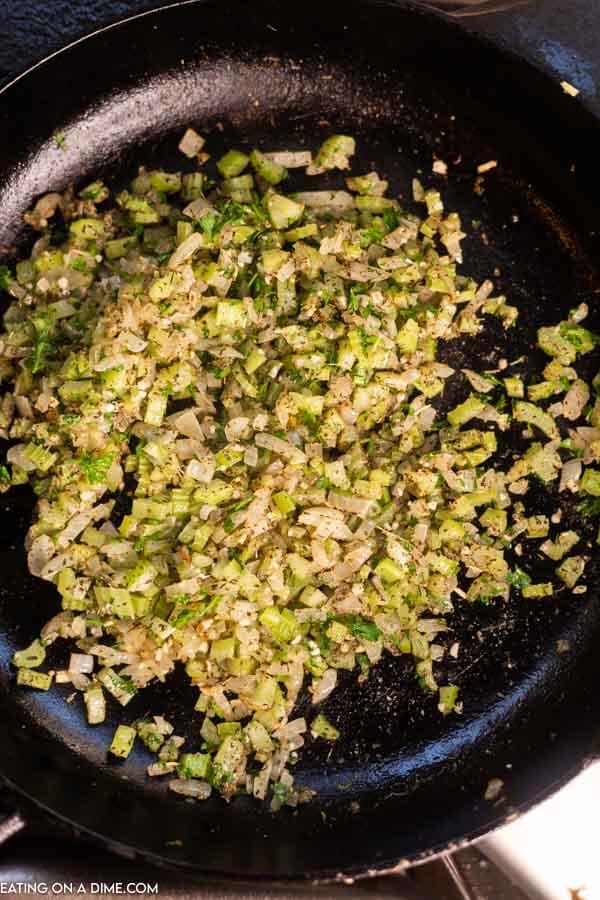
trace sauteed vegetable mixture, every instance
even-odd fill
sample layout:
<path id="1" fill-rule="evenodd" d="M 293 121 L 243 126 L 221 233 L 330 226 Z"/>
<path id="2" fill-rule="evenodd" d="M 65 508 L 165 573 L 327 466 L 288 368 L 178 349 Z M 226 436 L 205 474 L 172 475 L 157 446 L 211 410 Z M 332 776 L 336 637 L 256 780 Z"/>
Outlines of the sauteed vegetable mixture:
<path id="1" fill-rule="evenodd" d="M 355 146 L 351 136 L 333 135 L 315 153 L 229 150 L 216 164 L 217 182 L 205 174 L 204 140 L 189 128 L 179 145 L 188 160 L 185 173 L 140 170 L 128 189 L 114 195 L 102 181 L 41 198 L 26 219 L 41 234 L 29 257 L 2 271 L 2 286 L 11 296 L 0 338 L 0 375 L 8 388 L 0 403 L 0 435 L 12 441 L 0 473 L 2 491 L 28 481 L 40 500 L 26 541 L 30 572 L 55 584 L 63 608 L 13 660 L 19 685 L 46 691 L 55 680 L 79 691 L 91 726 L 105 721 L 107 702 L 127 706 L 137 693 L 181 664 L 196 689 L 197 745 L 189 746 L 160 715 L 118 726 L 109 752 L 125 758 L 139 740 L 156 756 L 147 774 L 170 777 L 171 790 L 199 799 L 244 791 L 278 808 L 310 797 L 294 788 L 292 768 L 307 737 L 334 742 L 340 733 L 318 708 L 347 669 L 363 680 L 384 653 L 409 657 L 424 691 L 443 715 L 461 712 L 457 685 L 438 682 L 437 663 L 461 651 L 452 638 L 452 611 L 457 604 L 504 603 L 512 591 L 537 604 L 560 590 L 585 591 L 586 549 L 578 532 L 562 528 L 559 514 L 531 514 L 527 496 L 533 481 L 558 492 L 580 492 L 588 512 L 600 507 L 600 380 L 587 384 L 576 365 L 599 341 L 584 325 L 586 305 L 573 309 L 568 319 L 539 328 L 538 344 L 548 357 L 543 371 L 523 374 L 506 338 L 506 355 L 494 370 L 456 369 L 441 360 L 454 340 L 474 342 L 493 321 L 506 334 L 516 323 L 519 311 L 487 281 L 479 285 L 463 271 L 459 214 L 445 211 L 440 193 L 414 180 L 409 213 L 376 172 L 348 175 Z M 339 169 L 340 188 L 285 193 L 288 169 L 304 168 L 308 177 Z M 554 567 L 549 580 L 537 583 L 519 563 L 520 541 L 533 539 Z M 50 669 L 45 650 L 56 640 L 68 640 L 74 649 L 67 670 Z M 300 694 L 311 693 L 310 716 L 294 715 Z M 521 443 L 507 453 L 509 430 Z"/>

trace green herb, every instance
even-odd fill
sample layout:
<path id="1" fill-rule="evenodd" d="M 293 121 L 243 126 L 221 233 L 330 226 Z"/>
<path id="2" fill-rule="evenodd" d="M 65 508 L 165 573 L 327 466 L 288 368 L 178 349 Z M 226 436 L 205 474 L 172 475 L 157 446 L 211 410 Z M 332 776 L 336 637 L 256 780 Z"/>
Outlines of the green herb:
<path id="1" fill-rule="evenodd" d="M 114 460 L 114 453 L 110 452 L 95 456 L 86 451 L 78 460 L 78 464 L 85 476 L 89 484 L 101 484 L 105 482 L 107 474 Z"/>
<path id="2" fill-rule="evenodd" d="M 8 290 L 13 279 L 13 275 L 9 268 L 4 265 L 0 265 L 0 289 L 4 290 Z"/>
<path id="3" fill-rule="evenodd" d="M 509 585 L 519 590 L 531 584 L 531 577 L 524 571 L 517 566 L 516 566 L 514 570 L 509 572 L 507 576 L 507 581 Z"/>
<path id="4" fill-rule="evenodd" d="M 375 641 L 379 639 L 381 635 L 381 631 L 375 623 L 367 620 L 357 615 L 348 615 L 342 620 L 352 635 L 362 640 Z"/>
<path id="5" fill-rule="evenodd" d="M 214 213 L 206 213 L 197 221 L 206 239 L 209 243 L 213 242 L 220 231 L 223 223 Z"/>
<path id="6" fill-rule="evenodd" d="M 590 496 L 585 498 L 578 504 L 577 509 L 581 515 L 592 518 L 595 517 L 600 516 L 600 497 L 594 497 Z"/>
<path id="7" fill-rule="evenodd" d="M 362 285 L 352 285 L 349 290 L 348 303 L 348 308 L 353 312 L 357 312 L 360 306 L 360 298 L 364 293 L 364 289 Z"/>
<path id="8" fill-rule="evenodd" d="M 223 522 L 223 528 L 226 533 L 229 534 L 234 531 L 235 527 L 235 523 L 231 515 L 228 515 Z"/>
<path id="9" fill-rule="evenodd" d="M 382 213 L 382 219 L 389 233 L 393 231 L 400 226 L 400 210 L 393 208 L 387 208 Z"/>
<path id="10" fill-rule="evenodd" d="M 56 144 L 59 149 L 63 151 L 67 149 L 67 144 L 64 136 L 62 132 L 58 131 L 54 135 L 54 139 Z"/>
<path id="11" fill-rule="evenodd" d="M 370 662 L 368 657 L 366 653 L 360 653 L 356 655 L 356 659 L 359 665 L 361 672 L 362 676 L 367 676 L 370 671 Z"/>
<path id="12" fill-rule="evenodd" d="M 364 229 L 361 232 L 360 242 L 361 248 L 365 249 L 369 247 L 372 243 L 376 243 L 382 240 L 386 233 L 384 230 L 375 226 L 371 226 L 370 228 Z"/>
<path id="13" fill-rule="evenodd" d="M 37 374 L 45 370 L 48 362 L 48 357 L 54 352 L 55 348 L 52 337 L 49 332 L 43 331 L 37 335 L 36 341 L 32 355 L 26 361 L 27 366 L 33 374 Z"/>

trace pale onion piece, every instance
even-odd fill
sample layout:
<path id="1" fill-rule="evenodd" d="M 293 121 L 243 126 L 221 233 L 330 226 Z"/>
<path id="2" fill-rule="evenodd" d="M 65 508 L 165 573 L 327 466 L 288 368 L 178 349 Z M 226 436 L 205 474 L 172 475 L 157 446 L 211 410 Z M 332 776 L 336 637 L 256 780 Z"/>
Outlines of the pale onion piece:
<path id="1" fill-rule="evenodd" d="M 156 777 L 164 775 L 174 771 L 177 767 L 177 762 L 168 762 L 160 761 L 149 765 L 146 770 L 146 774 L 150 777 Z"/>
<path id="2" fill-rule="evenodd" d="M 406 217 L 400 225 L 386 236 L 382 241 L 383 246 L 392 250 L 396 250 L 405 245 L 408 241 L 417 237 L 419 225 L 417 220 Z"/>
<path id="3" fill-rule="evenodd" d="M 202 232 L 193 232 L 178 246 L 169 259 L 168 266 L 169 269 L 175 269 L 191 258 L 196 251 L 203 246 L 204 238 Z"/>
<path id="4" fill-rule="evenodd" d="M 383 644 L 382 640 L 374 641 L 361 640 L 370 663 L 374 665 L 380 660 L 383 652 Z"/>
<path id="5" fill-rule="evenodd" d="M 344 514 L 339 510 L 324 506 L 322 507 L 307 507 L 301 514 L 298 521 L 302 524 L 317 526 L 324 520 L 336 520 L 342 522 L 344 521 Z"/>
<path id="6" fill-rule="evenodd" d="M 46 535 L 41 535 L 33 541 L 28 553 L 28 567 L 31 573 L 40 578 L 45 568 L 56 553 L 56 547 L 52 539 Z"/>
<path id="7" fill-rule="evenodd" d="M 60 670 L 55 672 L 55 683 L 62 684 L 71 683 L 71 677 L 70 673 L 66 670 Z"/>
<path id="8" fill-rule="evenodd" d="M 198 220 L 204 215 L 214 210 L 214 208 L 210 202 L 203 197 L 200 197 L 190 202 L 182 211 L 186 217 Z"/>
<path id="9" fill-rule="evenodd" d="M 231 442 L 240 440 L 243 438 L 248 436 L 250 432 L 249 428 L 250 420 L 247 416 L 236 416 L 228 421 L 228 422 L 225 426 L 225 433 L 227 440 Z"/>
<path id="10" fill-rule="evenodd" d="M 208 696 L 219 706 L 222 711 L 225 721 L 233 721 L 233 713 L 230 701 L 227 698 L 221 685 L 217 684 L 218 685 L 204 686 L 201 689 L 202 693 Z"/>
<path id="11" fill-rule="evenodd" d="M 51 643 L 69 627 L 73 620 L 74 616 L 73 612 L 69 610 L 65 610 L 50 619 L 44 626 L 41 631 L 41 638 L 47 643 Z"/>
<path id="12" fill-rule="evenodd" d="M 327 502 L 336 509 L 364 518 L 371 512 L 374 506 L 374 501 L 369 499 L 339 493 L 334 491 L 330 491 L 327 498 Z"/>
<path id="13" fill-rule="evenodd" d="M 251 695 L 255 690 L 257 682 L 256 676 L 250 675 L 251 676 L 233 677 L 229 678 L 225 681 L 224 686 L 225 690 L 233 692 L 242 695 Z"/>
<path id="14" fill-rule="evenodd" d="M 260 433 L 255 436 L 255 444 L 259 447 L 270 450 L 288 459 L 294 464 L 300 464 L 306 462 L 306 456 L 304 452 L 287 441 L 270 434 L 264 433 Z"/>
<path id="15" fill-rule="evenodd" d="M 266 517 L 269 507 L 271 496 L 271 490 L 267 488 L 259 488 L 256 492 L 255 496 L 247 508 L 246 512 L 245 525 L 249 529 L 254 530 L 256 526 L 265 522 Z"/>
<path id="16" fill-rule="evenodd" d="M 315 528 L 314 537 L 323 540 L 330 538 L 337 540 L 348 541 L 354 539 L 354 534 L 349 528 L 343 520 L 343 515 L 340 511 L 328 508 L 312 508 L 304 511 L 300 516 L 298 520 L 300 524 L 311 526 Z M 337 518 L 332 514 L 337 514 Z"/>
<path id="17" fill-rule="evenodd" d="M 432 166 L 432 171 L 436 174 L 443 175 L 447 175 L 448 171 L 448 167 L 447 163 L 440 159 L 435 159 Z"/>
<path id="18" fill-rule="evenodd" d="M 90 686 L 92 682 L 90 678 L 85 674 L 73 672 L 69 671 L 70 678 L 71 682 L 76 689 L 76 690 L 83 691 L 87 690 Z"/>
<path id="19" fill-rule="evenodd" d="M 198 155 L 202 150 L 205 144 L 205 139 L 192 128 L 188 128 L 185 132 L 178 145 L 178 149 L 189 158 L 192 158 Z"/>
<path id="20" fill-rule="evenodd" d="M 490 160 L 477 166 L 477 174 L 484 174 L 489 171 L 490 171 L 498 166 L 498 162 L 495 160 Z"/>
<path id="21" fill-rule="evenodd" d="M 563 415 L 563 402 L 559 401 L 550 405 L 547 409 L 547 411 L 552 417 L 556 418 Z"/>
<path id="22" fill-rule="evenodd" d="M 478 418 L 484 421 L 490 421 L 495 423 L 501 431 L 505 431 L 508 427 L 509 423 L 509 417 L 507 414 L 499 412 L 496 408 L 488 404 L 484 408 L 478 415 Z"/>
<path id="23" fill-rule="evenodd" d="M 288 169 L 295 168 L 303 168 L 312 164 L 312 153 L 309 151 L 270 151 L 263 154 L 269 160 Z"/>
<path id="24" fill-rule="evenodd" d="M 342 562 L 336 564 L 332 570 L 333 580 L 339 583 L 348 579 L 359 570 L 372 554 L 374 549 L 373 545 L 364 542 L 364 544 L 354 545 L 346 554 Z"/>
<path id="25" fill-rule="evenodd" d="M 430 429 L 437 416 L 437 410 L 431 406 L 425 406 L 418 412 L 418 418 L 421 428 L 427 431 Z"/>
<path id="26" fill-rule="evenodd" d="M 563 416 L 570 421 L 575 421 L 580 417 L 590 397 L 590 392 L 586 383 L 578 378 L 572 385 L 563 399 Z"/>
<path id="27" fill-rule="evenodd" d="M 586 319 L 589 313 L 589 308 L 587 303 L 581 302 L 575 309 L 570 312 L 568 320 L 576 324 L 579 324 Z"/>
<path id="28" fill-rule="evenodd" d="M 311 549 L 313 562 L 319 571 L 332 567 L 335 561 L 335 559 L 330 558 L 326 551 L 324 541 L 317 539 L 313 539 L 311 543 Z"/>
<path id="29" fill-rule="evenodd" d="M 128 331 L 126 331 L 120 335 L 120 340 L 131 353 L 139 353 L 146 349 L 148 342 L 142 338 Z"/>
<path id="30" fill-rule="evenodd" d="M 190 579 L 186 579 L 169 585 L 165 588 L 165 593 L 169 596 L 176 596 L 179 594 L 189 595 L 198 592 L 202 586 L 201 579 L 195 577 Z"/>
<path id="31" fill-rule="evenodd" d="M 352 261 L 349 267 L 349 276 L 352 281 L 363 283 L 383 281 L 389 278 L 388 272 L 368 265 L 362 262 L 356 261 Z"/>
<path id="32" fill-rule="evenodd" d="M 304 451 L 309 459 L 313 458 L 322 459 L 323 457 L 323 448 L 322 444 L 318 443 L 306 443 L 304 447 Z"/>
<path id="33" fill-rule="evenodd" d="M 511 494 L 519 495 L 523 495 L 527 493 L 530 487 L 530 484 L 527 478 L 523 478 L 508 485 L 508 489 Z"/>
<path id="34" fill-rule="evenodd" d="M 34 207 L 33 212 L 43 218 L 47 219 L 53 216 L 56 211 L 62 204 L 62 195 L 55 192 L 50 192 L 39 199 Z"/>
<path id="35" fill-rule="evenodd" d="M 450 377 L 455 373 L 455 369 L 443 363 L 436 362 L 428 364 L 427 371 L 437 377 L 442 379 L 446 379 Z"/>
<path id="36" fill-rule="evenodd" d="M 205 437 L 204 432 L 195 413 L 191 410 L 185 410 L 173 420 L 176 429 L 182 434 L 189 438 L 194 439 L 199 441 L 203 441 Z"/>
<path id="37" fill-rule="evenodd" d="M 95 371 L 102 372 L 117 368 L 120 366 L 127 366 L 128 358 L 123 354 L 115 354 L 106 357 L 96 362 L 93 367 Z"/>
<path id="38" fill-rule="evenodd" d="M 261 800 L 265 800 L 272 771 L 273 763 L 272 759 L 269 759 L 254 778 L 252 784 L 252 793 L 255 798 Z"/>
<path id="39" fill-rule="evenodd" d="M 60 532 L 56 538 L 56 545 L 58 549 L 65 549 L 82 533 L 91 521 L 93 516 L 92 511 L 88 511 L 79 513 L 71 518 L 66 527 Z"/>
<path id="40" fill-rule="evenodd" d="M 563 80 L 559 83 L 564 93 L 572 97 L 577 97 L 581 91 L 579 89 L 567 81 Z"/>
<path id="41" fill-rule="evenodd" d="M 428 523 L 418 523 L 414 528 L 413 535 L 415 543 L 420 544 L 424 544 L 427 538 L 429 527 Z"/>
<path id="42" fill-rule="evenodd" d="M 499 778 L 492 778 L 488 783 L 484 795 L 484 799 L 490 802 L 497 800 L 500 796 L 504 787 L 504 781 Z"/>
<path id="43" fill-rule="evenodd" d="M 296 735 L 304 734 L 307 730 L 307 725 L 306 721 L 303 717 L 299 717 L 290 721 L 283 726 L 277 729 L 273 732 L 273 736 L 279 740 L 284 740 Z M 336 670 L 328 670 L 333 671 L 337 674 Z"/>
<path id="44" fill-rule="evenodd" d="M 583 467 L 581 459 L 572 459 L 564 463 L 562 467 L 559 487 L 559 491 L 568 490 L 572 492 L 578 491 Z"/>
<path id="45" fill-rule="evenodd" d="M 209 483 L 213 478 L 216 467 L 216 463 L 214 457 L 207 455 L 199 459 L 191 459 L 186 467 L 185 472 L 186 477 L 190 477 L 202 483 Z"/>
<path id="46" fill-rule="evenodd" d="M 119 533 L 113 523 L 109 522 L 105 522 L 100 528 L 99 530 L 109 538 L 113 539 L 118 539 Z"/>
<path id="47" fill-rule="evenodd" d="M 290 280 L 296 271 L 296 265 L 294 260 L 290 259 L 277 271 L 276 276 L 276 280 L 280 283 L 284 283 Z"/>
<path id="48" fill-rule="evenodd" d="M 94 658 L 92 654 L 70 653 L 69 670 L 70 673 L 79 674 L 91 674 L 94 669 Z"/>
<path id="49" fill-rule="evenodd" d="M 465 236 L 463 232 L 449 232 L 442 236 L 441 241 L 446 248 L 451 258 L 461 264 L 463 260 L 461 242 Z"/>
<path id="50" fill-rule="evenodd" d="M 205 800 L 209 798 L 212 792 L 211 786 L 206 782 L 195 779 L 173 779 L 168 786 L 170 790 L 181 795 L 199 800 Z"/>
<path id="51" fill-rule="evenodd" d="M 417 628 L 421 633 L 435 635 L 449 630 L 446 624 L 438 619 L 430 619 L 422 618 L 417 624 Z"/>
<path id="52" fill-rule="evenodd" d="M 475 299 L 479 304 L 486 300 L 490 296 L 493 291 L 494 286 L 491 281 L 486 279 L 481 285 L 476 292 Z"/>
<path id="53" fill-rule="evenodd" d="M 17 444 L 7 450 L 7 461 L 12 464 L 17 466 L 27 472 L 35 471 L 35 464 L 30 461 L 24 454 L 26 444 Z"/>
<path id="54" fill-rule="evenodd" d="M 33 419 L 34 417 L 32 406 L 28 397 L 20 395 L 15 395 L 15 404 L 18 412 L 21 417 L 29 419 Z"/>
<path id="55" fill-rule="evenodd" d="M 168 736 L 172 734 L 174 730 L 173 726 L 162 716 L 154 716 L 153 720 L 160 733 L 164 736 Z"/>
<path id="56" fill-rule="evenodd" d="M 319 212 L 323 212 L 327 211 L 341 213 L 346 213 L 354 210 L 354 198 L 349 192 L 341 190 L 323 190 L 319 191 L 306 191 L 297 193 L 293 196 L 296 201 L 303 204 L 308 208 Z"/>
<path id="57" fill-rule="evenodd" d="M 256 467 L 258 463 L 258 449 L 254 446 L 250 446 L 245 449 L 244 456 L 244 464 L 252 468 Z"/>
<path id="58" fill-rule="evenodd" d="M 177 456 L 180 460 L 187 460 L 202 456 L 205 451 L 205 445 L 201 441 L 189 438 L 183 438 L 175 440 L 175 449 Z"/>
<path id="59" fill-rule="evenodd" d="M 462 369 L 461 371 L 475 390 L 483 393 L 487 393 L 494 389 L 494 384 L 488 379 L 476 372 L 470 369 Z"/>
<path id="60" fill-rule="evenodd" d="M 337 670 L 332 668 L 328 668 L 320 679 L 313 682 L 312 689 L 312 703 L 316 704 L 327 698 L 335 688 L 337 684 Z"/>

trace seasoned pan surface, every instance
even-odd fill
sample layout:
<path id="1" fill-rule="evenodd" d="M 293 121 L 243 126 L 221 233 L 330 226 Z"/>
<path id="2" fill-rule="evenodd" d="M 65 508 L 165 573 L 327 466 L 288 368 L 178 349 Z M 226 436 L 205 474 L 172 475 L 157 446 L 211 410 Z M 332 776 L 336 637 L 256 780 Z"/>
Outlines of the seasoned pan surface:
<path id="1" fill-rule="evenodd" d="M 506 339 L 494 333 L 445 348 L 452 365 L 524 355 L 535 365 L 535 327 L 558 320 L 581 300 L 592 307 L 591 327 L 598 329 L 594 223 L 598 200 L 590 169 L 600 141 L 597 122 L 524 63 L 508 58 L 440 18 L 389 2 L 305 3 L 299 10 L 269 0 L 252 5 L 228 1 L 177 5 L 100 32 L 35 67 L 0 94 L 0 247 L 7 258 L 32 239 L 21 224 L 21 215 L 39 193 L 100 173 L 116 186 L 131 177 L 137 164 L 183 166 L 175 147 L 183 125 L 192 124 L 205 135 L 214 156 L 231 143 L 272 149 L 314 147 L 330 132 L 342 130 L 357 137 L 356 170 L 376 167 L 409 204 L 412 175 L 441 186 L 448 208 L 459 210 L 466 226 L 465 269 L 480 279 L 496 271 L 495 281 L 522 310 L 518 328 Z M 28 642 L 58 607 L 53 590 L 27 573 L 22 546 L 33 504 L 27 489 L 3 496 L 0 508 L 0 700 L 5 734 L 0 746 L 0 769 L 11 783 L 62 818 L 115 844 L 214 876 L 291 878 L 361 872 L 421 857 L 452 842 L 478 834 L 550 791 L 594 754 L 600 726 L 597 692 L 600 658 L 594 648 L 600 632 L 599 566 L 592 561 L 586 595 L 464 609 L 452 616 L 453 638 L 461 643 L 460 659 L 444 663 L 447 677 L 461 687 L 464 715 L 442 718 L 401 659 L 384 659 L 361 687 L 350 674 L 324 707 L 343 733 L 335 748 L 311 746 L 297 767 L 297 781 L 319 790 L 316 802 L 275 816 L 242 797 L 227 807 L 220 799 L 191 805 L 168 794 L 164 785 L 145 778 L 146 756 L 139 750 L 122 764 L 107 763 L 106 749 L 118 716 L 91 730 L 79 703 L 66 704 L 67 688 L 36 696 L 14 690 L 8 661 L 15 648 Z M 132 720 L 152 709 L 176 721 L 178 733 L 195 734 L 200 724 L 186 680 L 176 674 L 164 685 L 145 690 L 126 709 Z M 477 165 L 493 158 L 500 163 L 477 193 L 473 190 Z M 482 797 L 491 777 L 505 780 L 504 797 L 494 805 Z M 449 163 L 450 176 L 443 181 L 430 172 L 434 155 Z M 595 530 L 567 506 L 565 516 L 595 541 Z M 557 640 L 569 640 L 571 651 L 558 655 Z M 61 130 L 67 147 L 62 151 L 52 137 Z"/>

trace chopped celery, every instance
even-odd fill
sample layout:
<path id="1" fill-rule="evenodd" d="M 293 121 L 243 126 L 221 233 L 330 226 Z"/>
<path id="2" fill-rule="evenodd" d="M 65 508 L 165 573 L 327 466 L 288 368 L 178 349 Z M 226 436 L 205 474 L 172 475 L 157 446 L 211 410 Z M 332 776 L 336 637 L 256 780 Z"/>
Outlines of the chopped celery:
<path id="1" fill-rule="evenodd" d="M 119 725 L 114 734 L 109 750 L 111 754 L 119 758 L 127 758 L 132 750 L 136 735 L 136 730 L 132 727 L 124 725 Z"/>
<path id="2" fill-rule="evenodd" d="M 281 195 L 273 194 L 267 200 L 267 206 L 271 220 L 275 228 L 282 229 L 288 228 L 302 216 L 304 209 L 304 205 Z"/>
<path id="3" fill-rule="evenodd" d="M 323 739 L 329 741 L 335 741 L 340 737 L 340 733 L 338 729 L 334 727 L 322 713 L 321 713 L 316 716 L 311 725 L 311 732 L 314 737 Z"/>
<path id="4" fill-rule="evenodd" d="M 104 694 L 102 687 L 98 684 L 94 684 L 86 690 L 84 695 L 87 715 L 87 720 L 90 725 L 103 723 L 106 716 L 106 706 Z"/>
<path id="5" fill-rule="evenodd" d="M 217 161 L 217 167 L 222 176 L 227 179 L 240 175 L 246 167 L 250 161 L 250 158 L 242 152 L 234 149 L 231 149 Z"/>
<path id="6" fill-rule="evenodd" d="M 478 417 L 485 407 L 485 403 L 472 394 L 467 400 L 457 406 L 447 414 L 447 418 L 449 423 L 453 426 L 458 427 L 474 418 Z"/>
<path id="7" fill-rule="evenodd" d="M 260 151 L 255 149 L 250 155 L 250 162 L 258 175 L 271 185 L 277 185 L 287 177 L 288 173 L 285 167 L 274 162 L 263 155 Z"/>
<path id="8" fill-rule="evenodd" d="M 296 504 L 292 497 L 284 490 L 273 495 L 273 500 L 279 510 L 283 515 L 287 515 L 296 509 Z"/>
<path id="9" fill-rule="evenodd" d="M 179 759 L 177 769 L 178 775 L 182 778 L 198 778 L 205 779 L 209 776 L 211 764 L 211 757 L 209 754 L 195 753 L 184 753 Z"/>
<path id="10" fill-rule="evenodd" d="M 580 556 L 572 556 L 563 560 L 556 570 L 557 575 L 568 588 L 573 588 L 582 575 L 586 565 L 586 561 L 584 557 Z"/>
<path id="11" fill-rule="evenodd" d="M 45 691 L 49 690 L 52 683 L 52 675 L 25 668 L 19 668 L 16 681 L 18 685 L 30 687 L 34 689 Z"/>
<path id="12" fill-rule="evenodd" d="M 14 653 L 11 662 L 16 668 L 33 669 L 39 667 L 44 661 L 46 657 L 45 647 L 39 639 L 36 639 L 25 649 Z"/>
<path id="13" fill-rule="evenodd" d="M 539 429 L 551 439 L 557 439 L 559 436 L 558 428 L 552 416 L 533 404 L 526 401 L 516 401 L 514 412 L 514 417 L 516 421 L 526 423 L 534 426 Z"/>
<path id="14" fill-rule="evenodd" d="M 459 691 L 458 685 L 450 684 L 439 688 L 439 698 L 438 709 L 443 715 L 447 715 L 455 709 Z"/>
<path id="15" fill-rule="evenodd" d="M 133 683 L 133 682 L 126 678 L 120 676 L 112 669 L 107 667 L 102 669 L 98 673 L 98 679 L 102 685 L 120 704 L 124 706 L 128 704 L 138 690 Z"/>

